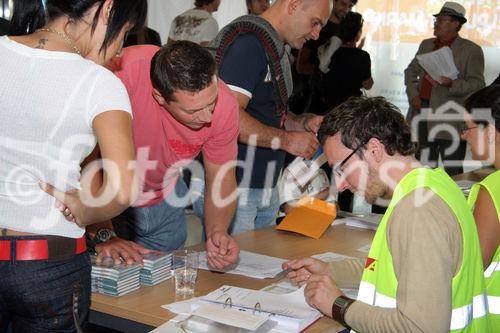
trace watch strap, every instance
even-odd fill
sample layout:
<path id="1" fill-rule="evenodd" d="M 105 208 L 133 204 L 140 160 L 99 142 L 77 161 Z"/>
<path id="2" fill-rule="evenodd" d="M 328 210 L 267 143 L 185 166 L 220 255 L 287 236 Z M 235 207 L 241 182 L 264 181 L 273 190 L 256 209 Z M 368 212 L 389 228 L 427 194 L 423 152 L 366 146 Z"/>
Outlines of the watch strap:
<path id="1" fill-rule="evenodd" d="M 355 300 L 343 295 L 337 297 L 334 302 L 332 306 L 332 318 L 336 320 L 342 324 L 346 328 L 350 329 L 350 326 L 346 324 L 345 319 L 344 321 L 344 316 L 347 310 L 350 306 Z"/>

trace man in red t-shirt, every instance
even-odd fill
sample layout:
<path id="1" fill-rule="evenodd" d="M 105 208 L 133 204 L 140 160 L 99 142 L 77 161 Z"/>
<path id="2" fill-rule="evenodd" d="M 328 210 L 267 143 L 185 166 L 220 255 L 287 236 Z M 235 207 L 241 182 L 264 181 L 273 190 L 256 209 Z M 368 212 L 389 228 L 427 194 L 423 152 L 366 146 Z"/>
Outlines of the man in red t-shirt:
<path id="1" fill-rule="evenodd" d="M 188 166 L 201 152 L 203 159 L 206 183 L 204 218 L 207 240 L 207 254 L 209 263 L 216 268 L 221 268 L 233 263 L 238 259 L 239 249 L 235 241 L 226 232 L 235 211 L 235 200 L 230 197 L 236 194 L 234 163 L 237 152 L 237 138 L 239 131 L 238 104 L 230 89 L 217 77 L 215 61 L 207 50 L 192 42 L 180 41 L 161 48 L 150 45 L 142 45 L 125 48 L 121 56 L 116 58 L 110 67 L 126 86 L 131 100 L 133 115 L 133 133 L 137 154 L 137 166 L 141 188 L 139 196 L 135 204 L 113 220 L 113 226 L 118 237 L 106 240 L 99 239 L 101 234 L 114 236 L 113 232 L 103 232 L 96 228 L 87 230 L 97 243 L 105 241 L 95 247 L 99 257 L 112 256 L 117 260 L 120 256 L 128 261 L 141 261 L 140 253 L 148 252 L 144 249 L 170 251 L 183 246 L 187 235 L 184 209 L 189 203 L 189 195 L 187 187 L 179 173 L 179 168 Z"/>

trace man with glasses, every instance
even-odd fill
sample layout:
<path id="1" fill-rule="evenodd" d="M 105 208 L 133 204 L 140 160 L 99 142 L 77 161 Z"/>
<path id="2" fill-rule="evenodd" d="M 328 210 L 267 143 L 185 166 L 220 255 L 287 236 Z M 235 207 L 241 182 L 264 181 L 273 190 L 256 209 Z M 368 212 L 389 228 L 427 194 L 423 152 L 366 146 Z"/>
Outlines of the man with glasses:
<path id="1" fill-rule="evenodd" d="M 381 97 L 370 98 L 360 97 L 350 99 L 326 114 L 318 134 L 329 163 L 333 168 L 339 192 L 347 189 L 362 194 L 370 204 L 380 197 L 391 200 L 375 235 L 366 261 L 355 260 L 327 263 L 311 258 L 295 260 L 285 263 L 284 268 L 294 269 L 288 275 L 292 282 L 306 285 L 304 292 L 308 304 L 357 332 L 439 332 L 452 331 L 489 332 L 487 306 L 484 296 L 485 285 L 482 270 L 481 254 L 476 227 L 461 190 L 443 170 L 424 167 L 414 157 L 415 145 L 411 140 L 410 128 L 397 108 Z M 345 296 L 339 288 L 356 288 L 360 278 L 358 298 L 354 300 Z"/>
<path id="2" fill-rule="evenodd" d="M 461 114 L 452 110 L 446 115 L 446 119 L 436 119 L 433 123 L 429 121 L 429 111 L 433 112 L 447 102 L 452 100 L 462 106 L 467 96 L 485 86 L 484 75 L 484 56 L 481 47 L 469 40 L 460 37 L 458 33 L 463 24 L 467 22 L 465 8 L 457 2 L 445 2 L 439 13 L 435 14 L 434 27 L 434 38 L 424 40 L 420 45 L 415 57 L 405 71 L 405 80 L 406 90 L 410 106 L 407 119 L 409 122 L 421 120 L 418 124 L 418 132 L 413 134 L 418 138 L 419 148 L 417 156 L 423 163 L 436 166 L 440 154 L 443 161 L 445 170 L 451 175 L 463 173 L 462 162 L 465 156 L 466 148 L 466 141 L 461 141 L 457 128 L 461 121 L 453 121 L 461 118 Z M 456 79 L 441 77 L 439 81 L 434 80 L 419 64 L 416 56 L 437 50 L 445 46 L 450 47 L 453 54 L 454 61 L 459 73 Z M 443 129 L 442 125 L 451 125 L 450 130 Z M 452 144 L 458 144 L 456 149 L 451 149 Z"/>

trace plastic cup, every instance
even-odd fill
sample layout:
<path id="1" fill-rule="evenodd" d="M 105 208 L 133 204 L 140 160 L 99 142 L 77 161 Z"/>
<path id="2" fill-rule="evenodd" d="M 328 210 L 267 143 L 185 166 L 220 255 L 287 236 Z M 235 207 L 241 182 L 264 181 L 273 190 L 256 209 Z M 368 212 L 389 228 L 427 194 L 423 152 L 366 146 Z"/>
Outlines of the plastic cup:
<path id="1" fill-rule="evenodd" d="M 193 297 L 195 290 L 195 284 L 197 276 L 198 262 L 198 257 L 199 253 L 191 250 L 177 250 L 172 252 L 172 264 L 174 273 L 175 285 L 175 292 L 177 297 Z"/>

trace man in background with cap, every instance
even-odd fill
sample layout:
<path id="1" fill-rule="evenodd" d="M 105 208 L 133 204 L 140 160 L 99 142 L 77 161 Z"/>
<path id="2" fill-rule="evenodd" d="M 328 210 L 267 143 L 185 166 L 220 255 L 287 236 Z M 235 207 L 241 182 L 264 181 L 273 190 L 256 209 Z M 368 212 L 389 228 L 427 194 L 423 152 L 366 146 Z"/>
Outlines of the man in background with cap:
<path id="1" fill-rule="evenodd" d="M 439 13 L 434 15 L 434 38 L 424 40 L 420 45 L 415 57 L 405 71 L 405 80 L 406 90 L 410 106 L 407 119 L 410 124 L 415 117 L 421 115 L 424 121 L 419 123 L 417 128 L 412 126 L 412 131 L 418 128 L 417 133 L 412 133 L 418 138 L 419 148 L 417 157 L 424 163 L 435 167 L 440 155 L 446 171 L 451 175 L 458 174 L 463 172 L 462 162 L 465 156 L 466 148 L 466 142 L 461 140 L 458 128 L 460 123 L 454 119 L 460 119 L 460 114 L 451 110 L 447 111 L 446 119 L 437 119 L 433 122 L 428 122 L 428 115 L 449 101 L 453 101 L 462 106 L 467 96 L 485 86 L 484 75 L 484 56 L 481 47 L 469 40 L 460 37 L 458 33 L 463 24 L 467 22 L 465 8 L 457 2 L 445 2 Z M 439 82 L 433 79 L 420 65 L 416 56 L 437 50 L 445 46 L 450 47 L 453 54 L 453 58 L 459 73 L 456 79 L 441 77 Z M 443 130 L 435 132 L 436 126 L 451 125 L 456 131 Z M 456 149 L 446 149 L 453 145 L 457 145 Z"/>

